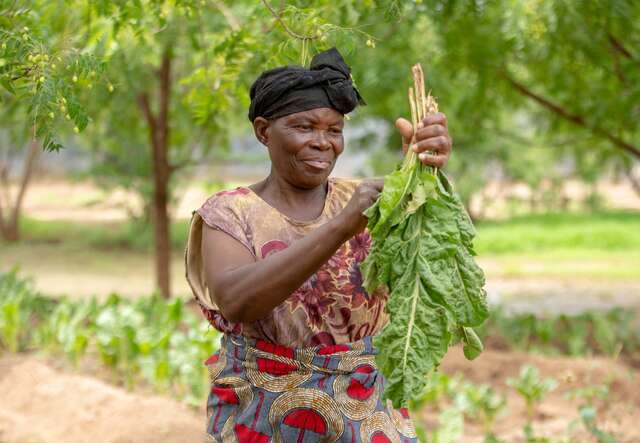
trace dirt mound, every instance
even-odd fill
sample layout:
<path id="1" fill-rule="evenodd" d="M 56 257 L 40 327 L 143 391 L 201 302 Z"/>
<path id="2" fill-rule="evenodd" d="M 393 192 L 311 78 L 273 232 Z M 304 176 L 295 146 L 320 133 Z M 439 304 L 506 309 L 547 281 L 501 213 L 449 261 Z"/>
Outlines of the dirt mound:
<path id="1" fill-rule="evenodd" d="M 166 398 L 133 394 L 91 377 L 64 373 L 52 368 L 39 358 L 32 356 L 11 356 L 0 359 L 0 390 L 2 397 L 0 404 L 0 442 L 5 443 L 69 443 L 90 441 L 94 443 L 161 442 L 170 443 L 203 441 L 205 421 L 204 415 L 196 413 L 179 403 Z"/>

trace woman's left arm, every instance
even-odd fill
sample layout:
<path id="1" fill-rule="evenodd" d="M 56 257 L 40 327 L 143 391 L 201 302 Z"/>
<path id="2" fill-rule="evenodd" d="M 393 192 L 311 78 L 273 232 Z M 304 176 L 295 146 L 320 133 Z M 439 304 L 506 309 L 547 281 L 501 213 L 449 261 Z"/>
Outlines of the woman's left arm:
<path id="1" fill-rule="evenodd" d="M 415 135 L 415 142 L 411 147 L 418 155 L 420 160 L 426 165 L 442 168 L 447 162 L 450 156 L 452 149 L 452 140 L 449 134 L 446 116 L 442 113 L 436 113 L 426 117 L 418 124 L 418 128 Z M 407 120 L 403 118 L 398 118 L 395 124 L 403 139 L 403 150 L 406 152 L 412 139 L 413 133 L 413 128 L 411 123 Z"/>

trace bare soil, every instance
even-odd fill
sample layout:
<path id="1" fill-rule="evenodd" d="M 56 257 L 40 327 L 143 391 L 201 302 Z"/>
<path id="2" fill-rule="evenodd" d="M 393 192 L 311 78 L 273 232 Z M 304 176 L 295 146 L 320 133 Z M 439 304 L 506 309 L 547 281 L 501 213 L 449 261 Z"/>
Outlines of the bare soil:
<path id="1" fill-rule="evenodd" d="M 80 374 L 68 368 L 63 362 L 48 360 L 35 355 L 11 355 L 0 358 L 0 390 L 2 397 L 0 404 L 0 443 L 73 443 L 77 442 L 108 443 L 151 442 L 177 443 L 202 441 L 205 424 L 204 402 L 202 410 L 194 410 L 174 400 L 146 393 L 144 389 L 129 392 L 105 382 L 102 374 Z M 496 421 L 495 432 L 507 442 L 524 442 L 522 430 L 526 416 L 524 403 L 506 383 L 507 378 L 516 376 L 523 364 L 533 364 L 539 368 L 541 375 L 559 379 L 559 387 L 545 400 L 537 411 L 534 427 L 537 434 L 557 437 L 564 434 L 578 415 L 579 401 L 566 399 L 566 393 L 575 387 L 610 382 L 610 397 L 599 413 L 599 427 L 615 434 L 620 443 L 640 442 L 640 428 L 636 425 L 640 415 L 640 398 L 637 394 L 637 382 L 640 378 L 640 371 L 611 360 L 598 358 L 553 358 L 526 354 L 501 352 L 488 350 L 473 362 L 467 362 L 459 351 L 454 349 L 447 355 L 441 370 L 449 374 L 460 372 L 470 381 L 489 384 L 508 396 L 508 410 Z M 463 442 L 475 443 L 483 440 L 482 425 L 466 420 Z M 428 429 L 436 426 L 438 412 L 428 405 L 416 420 L 422 420 Z M 571 434 L 576 442 L 594 441 L 578 426 Z"/>
<path id="2" fill-rule="evenodd" d="M 70 443 L 91 442 L 96 443 L 161 442 L 170 443 L 204 441 L 205 415 L 197 413 L 173 399 L 128 392 L 91 376 L 76 374 L 54 368 L 52 364 L 38 357 L 20 355 L 3 357 L 0 361 L 0 390 L 2 397 L 0 404 L 0 443 Z"/>

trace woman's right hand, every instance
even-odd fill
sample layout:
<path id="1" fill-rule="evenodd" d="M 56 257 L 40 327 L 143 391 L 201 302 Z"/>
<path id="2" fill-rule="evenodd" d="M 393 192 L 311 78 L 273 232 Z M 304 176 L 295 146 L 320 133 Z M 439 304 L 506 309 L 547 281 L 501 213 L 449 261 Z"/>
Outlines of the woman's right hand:
<path id="1" fill-rule="evenodd" d="M 349 238 L 361 232 L 366 228 L 368 220 L 363 214 L 364 211 L 374 204 L 383 188 L 384 184 L 384 180 L 380 178 L 378 179 L 365 179 L 358 185 L 351 199 L 339 215 Z"/>

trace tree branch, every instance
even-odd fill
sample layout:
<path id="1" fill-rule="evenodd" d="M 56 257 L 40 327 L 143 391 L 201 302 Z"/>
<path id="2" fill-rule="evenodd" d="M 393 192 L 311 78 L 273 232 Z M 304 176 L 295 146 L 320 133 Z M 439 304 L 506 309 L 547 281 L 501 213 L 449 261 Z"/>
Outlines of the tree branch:
<path id="1" fill-rule="evenodd" d="M 622 84 L 627 85 L 627 79 L 624 73 L 620 64 L 620 55 L 630 60 L 632 57 L 631 53 L 623 46 L 621 42 L 614 37 L 611 33 L 608 33 L 608 39 L 611 46 L 611 50 L 613 59 L 614 69 L 616 75 Z"/>
<path id="2" fill-rule="evenodd" d="M 11 78 L 11 81 L 15 81 L 25 77 L 30 74 L 30 72 L 35 68 L 32 66 L 29 67 L 24 69 L 23 73 L 20 75 L 15 76 Z"/>
<path id="3" fill-rule="evenodd" d="M 265 5 L 274 17 L 281 25 L 285 31 L 294 38 L 301 40 L 311 40 L 317 37 L 312 36 L 307 36 L 299 34 L 290 29 L 286 24 L 280 15 L 273 8 L 268 2 L 267 0 L 262 0 L 264 5 Z"/>
<path id="4" fill-rule="evenodd" d="M 147 92 L 142 92 L 137 96 L 137 100 L 139 107 L 148 123 L 153 143 L 156 143 L 155 137 L 156 131 L 157 122 L 150 105 L 149 96 Z"/>
<path id="5" fill-rule="evenodd" d="M 639 148 L 598 126 L 588 123 L 583 116 L 574 114 L 548 99 L 532 91 L 524 85 L 511 78 L 505 71 L 500 71 L 499 75 L 505 79 L 522 95 L 531 99 L 543 107 L 551 111 L 557 115 L 577 125 L 587 129 L 599 136 L 607 139 L 617 147 L 629 153 L 635 157 L 640 159 L 640 148 Z"/>
<path id="6" fill-rule="evenodd" d="M 216 1 L 213 1 L 213 5 L 218 9 L 225 18 L 225 19 L 233 31 L 239 30 L 241 26 L 239 20 L 235 16 L 231 10 L 231 9 L 226 6 L 222 1 Z"/>
<path id="7" fill-rule="evenodd" d="M 616 51 L 624 56 L 629 59 L 633 59 L 633 56 L 630 51 L 627 50 L 621 42 L 617 39 L 610 33 L 608 33 L 608 37 L 609 41 L 612 46 Z"/>

